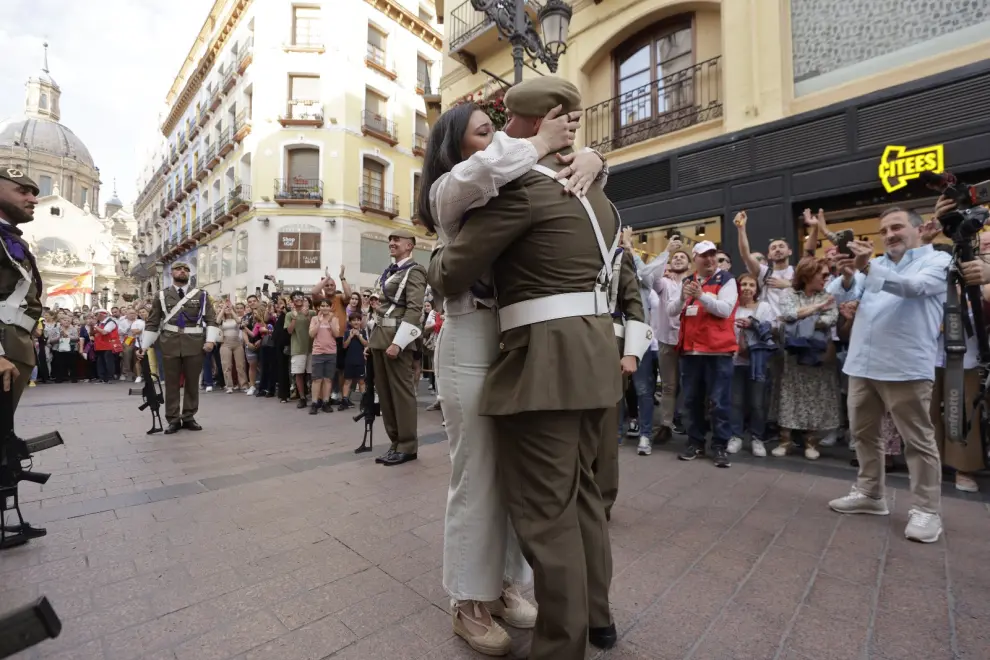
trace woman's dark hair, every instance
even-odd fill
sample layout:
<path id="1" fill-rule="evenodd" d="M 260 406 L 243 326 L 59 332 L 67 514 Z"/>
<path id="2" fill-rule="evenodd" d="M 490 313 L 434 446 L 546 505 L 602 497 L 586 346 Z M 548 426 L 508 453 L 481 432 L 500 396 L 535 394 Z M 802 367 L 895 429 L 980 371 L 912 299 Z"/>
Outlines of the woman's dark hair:
<path id="1" fill-rule="evenodd" d="M 479 108 L 475 103 L 465 102 L 451 108 L 442 114 L 431 130 L 426 150 L 417 205 L 419 220 L 430 233 L 435 232 L 436 222 L 432 215 L 430 205 L 430 191 L 434 183 L 444 174 L 450 172 L 453 167 L 462 161 L 462 141 L 472 115 Z"/>

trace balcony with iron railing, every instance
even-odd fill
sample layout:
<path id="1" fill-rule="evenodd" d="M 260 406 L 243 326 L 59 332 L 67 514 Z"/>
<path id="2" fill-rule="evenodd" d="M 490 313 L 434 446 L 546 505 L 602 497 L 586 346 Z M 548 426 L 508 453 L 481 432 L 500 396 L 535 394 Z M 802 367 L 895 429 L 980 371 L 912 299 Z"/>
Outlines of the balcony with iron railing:
<path id="1" fill-rule="evenodd" d="M 233 88 L 236 83 L 237 71 L 233 63 L 229 63 L 226 70 L 223 74 L 222 85 L 221 89 L 224 94 L 228 93 Z"/>
<path id="2" fill-rule="evenodd" d="M 287 101 L 286 113 L 279 117 L 279 122 L 283 127 L 294 126 L 322 127 L 324 124 L 323 105 L 319 100 L 297 99 L 291 99 Z"/>
<path id="3" fill-rule="evenodd" d="M 371 43 L 367 43 L 366 56 L 365 61 L 367 66 L 392 80 L 396 79 L 397 75 L 394 64 L 387 62 L 385 50 Z"/>
<path id="4" fill-rule="evenodd" d="M 240 44 L 237 57 L 237 68 L 238 74 L 243 74 L 253 61 L 253 35 Z"/>
<path id="5" fill-rule="evenodd" d="M 216 202 L 213 207 L 213 222 L 219 224 L 224 222 L 231 218 L 228 210 L 226 197 Z"/>
<path id="6" fill-rule="evenodd" d="M 166 209 L 170 210 L 174 209 L 178 205 L 178 201 L 176 198 L 175 192 L 170 186 L 166 196 Z"/>
<path id="7" fill-rule="evenodd" d="M 216 165 L 220 163 L 221 159 L 217 154 L 216 147 L 214 144 L 210 144 L 207 148 L 203 161 L 205 162 L 205 167 L 207 171 L 212 170 Z"/>
<path id="8" fill-rule="evenodd" d="M 187 195 L 186 191 L 182 187 L 182 180 L 180 176 L 176 182 L 175 199 L 176 202 L 180 202 L 184 200 Z"/>
<path id="9" fill-rule="evenodd" d="M 217 144 L 217 156 L 222 159 L 224 157 L 234 149 L 235 145 L 233 138 L 233 128 L 229 126 L 220 129 Z"/>
<path id="10" fill-rule="evenodd" d="M 604 153 L 666 135 L 722 117 L 723 107 L 721 96 L 721 57 L 717 56 L 666 76 L 648 84 L 625 92 L 613 98 L 589 107 L 585 111 L 586 146 Z"/>
<path id="11" fill-rule="evenodd" d="M 204 212 L 200 213 L 196 220 L 194 235 L 197 239 L 198 238 L 207 232 L 212 222 L 212 208 L 208 208 Z"/>
<path id="12" fill-rule="evenodd" d="M 190 192 L 198 186 L 198 180 L 192 174 L 191 170 L 187 169 L 184 173 L 183 178 L 183 187 L 186 193 Z"/>
<path id="13" fill-rule="evenodd" d="M 188 144 L 185 131 L 180 131 L 178 138 L 178 153 L 181 154 L 186 150 Z"/>
<path id="14" fill-rule="evenodd" d="M 169 160 L 171 165 L 175 165 L 178 161 L 179 157 L 179 153 L 175 145 L 171 145 L 169 150 L 170 156 Z"/>
<path id="15" fill-rule="evenodd" d="M 363 212 L 370 212 L 386 216 L 393 219 L 399 215 L 399 199 L 397 195 L 385 192 L 380 187 L 374 186 L 361 186 L 359 189 L 359 206 Z"/>
<path id="16" fill-rule="evenodd" d="M 235 119 L 233 140 L 237 143 L 239 143 L 252 131 L 252 125 L 250 117 L 250 111 L 247 109 L 243 109 L 237 114 Z"/>
<path id="17" fill-rule="evenodd" d="M 300 177 L 299 176 L 283 179 L 276 179 L 274 185 L 274 199 L 280 206 L 295 205 L 320 207 L 323 202 L 323 180 L 317 179 Z"/>
<path id="18" fill-rule="evenodd" d="M 250 209 L 251 203 L 251 186 L 246 184 L 237 183 L 228 194 L 227 198 L 229 211 L 235 217 Z"/>
<path id="19" fill-rule="evenodd" d="M 363 134 L 377 138 L 386 142 L 392 146 L 394 146 L 399 142 L 395 123 L 389 120 L 384 116 L 370 110 L 364 110 L 362 113 L 362 122 L 361 129 Z"/>
<path id="20" fill-rule="evenodd" d="M 210 170 L 207 166 L 208 160 L 206 159 L 210 157 L 209 151 L 207 151 L 207 158 L 198 158 L 196 164 L 196 168 L 195 177 L 198 182 L 202 182 L 209 174 Z"/>
<path id="21" fill-rule="evenodd" d="M 163 198 L 160 202 L 159 211 L 159 216 L 162 218 L 166 217 L 168 211 L 166 207 L 166 202 Z"/>
<path id="22" fill-rule="evenodd" d="M 170 172 L 172 167 L 168 154 L 163 157 L 162 163 L 160 167 L 162 174 L 166 174 Z"/>
<path id="23" fill-rule="evenodd" d="M 210 100 L 208 108 L 209 112 L 214 112 L 221 105 L 222 101 L 222 97 L 218 89 L 213 89 L 209 91 L 210 95 Z"/>
<path id="24" fill-rule="evenodd" d="M 414 132 L 413 139 L 413 154 L 420 157 L 424 157 L 428 140 L 428 137 Z"/>
<path id="25" fill-rule="evenodd" d="M 417 74 L 416 93 L 422 96 L 431 96 L 435 93 L 432 88 L 429 71 L 419 71 Z"/>
<path id="26" fill-rule="evenodd" d="M 188 134 L 188 138 L 190 142 L 200 133 L 201 126 L 198 122 L 200 112 L 193 112 L 190 119 L 189 123 Z"/>
<path id="27" fill-rule="evenodd" d="M 475 69 L 477 60 L 505 47 L 494 23 L 485 13 L 474 9 L 471 0 L 467 0 L 447 13 L 444 24 L 446 34 L 445 39 L 449 45 L 450 56 Z M 513 16 L 515 9 L 515 0 L 498 0 L 499 11 L 506 12 L 508 16 Z M 534 25 L 538 26 L 537 14 L 539 7 L 535 2 L 525 2 L 525 9 Z"/>

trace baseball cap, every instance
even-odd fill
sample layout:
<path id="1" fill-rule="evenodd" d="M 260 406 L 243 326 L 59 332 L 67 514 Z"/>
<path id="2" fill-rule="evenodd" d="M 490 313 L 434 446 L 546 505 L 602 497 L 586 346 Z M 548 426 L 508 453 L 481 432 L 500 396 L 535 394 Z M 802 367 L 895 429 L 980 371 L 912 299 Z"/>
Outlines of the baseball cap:
<path id="1" fill-rule="evenodd" d="M 718 251 L 716 246 L 713 242 L 705 240 L 698 243 L 694 246 L 692 251 L 693 255 L 697 255 Z"/>

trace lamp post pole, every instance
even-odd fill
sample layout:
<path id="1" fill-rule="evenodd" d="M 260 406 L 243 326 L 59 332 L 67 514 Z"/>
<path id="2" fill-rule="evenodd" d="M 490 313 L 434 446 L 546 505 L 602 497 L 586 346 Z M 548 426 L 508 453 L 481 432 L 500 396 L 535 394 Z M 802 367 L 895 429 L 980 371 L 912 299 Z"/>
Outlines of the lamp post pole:
<path id="1" fill-rule="evenodd" d="M 526 11 L 527 1 L 536 4 L 535 0 L 471 0 L 472 7 L 477 11 L 485 14 L 488 19 L 495 24 L 499 33 L 511 43 L 514 69 L 514 84 L 522 83 L 524 66 L 527 53 L 532 59 L 542 61 L 552 73 L 556 72 L 559 58 L 566 50 L 567 34 L 573 10 L 564 0 L 545 0 L 537 14 L 537 19 L 543 33 L 541 37 Z"/>
<path id="2" fill-rule="evenodd" d="M 518 84 L 522 82 L 523 76 L 525 45 L 526 23 L 528 19 L 525 12 L 524 0 L 512 0 L 514 4 L 513 17 L 513 31 L 509 39 L 512 49 L 512 54 L 514 69 L 514 76 L 513 83 Z"/>

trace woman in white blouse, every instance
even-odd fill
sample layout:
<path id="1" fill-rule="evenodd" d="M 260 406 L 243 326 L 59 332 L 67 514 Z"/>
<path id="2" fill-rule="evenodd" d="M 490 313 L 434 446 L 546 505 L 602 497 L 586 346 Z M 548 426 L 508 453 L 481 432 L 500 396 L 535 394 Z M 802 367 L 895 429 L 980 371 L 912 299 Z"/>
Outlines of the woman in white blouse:
<path id="1" fill-rule="evenodd" d="M 521 596 L 518 589 L 532 581 L 532 570 L 523 556 L 497 486 L 494 443 L 496 439 L 492 420 L 477 414 L 486 372 L 498 355 L 499 335 L 492 296 L 481 283 L 470 292 L 444 301 L 444 321 L 436 346 L 437 390 L 446 423 L 452 466 L 445 521 L 443 583 L 453 600 L 453 630 L 475 650 L 488 655 L 506 655 L 510 646 L 510 637 L 491 617 L 496 615 L 515 628 L 533 628 L 538 610 Z M 525 174 L 543 157 L 570 145 L 578 122 L 551 110 L 535 138 L 515 139 L 495 130 L 488 115 L 473 104 L 463 103 L 446 112 L 431 131 L 423 173 L 424 184 L 418 201 L 419 219 L 445 243 L 457 234 L 467 210 L 485 205 L 503 185 Z M 557 156 L 565 166 L 558 178 L 569 177 L 568 190 L 583 195 L 605 165 L 598 154 L 587 150 L 577 155 Z"/>

